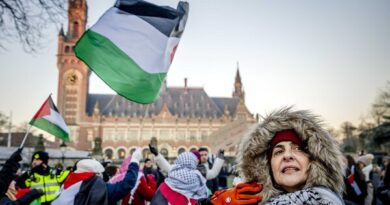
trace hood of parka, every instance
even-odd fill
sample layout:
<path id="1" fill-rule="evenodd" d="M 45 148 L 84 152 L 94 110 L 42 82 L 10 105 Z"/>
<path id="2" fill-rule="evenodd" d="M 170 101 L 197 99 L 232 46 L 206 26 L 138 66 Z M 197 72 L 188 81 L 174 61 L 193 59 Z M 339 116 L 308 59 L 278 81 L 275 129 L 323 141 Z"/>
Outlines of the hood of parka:
<path id="1" fill-rule="evenodd" d="M 294 129 L 304 143 L 309 154 L 310 161 L 308 171 L 308 177 L 304 188 L 308 188 L 316 186 L 321 186 L 326 187 L 338 193 L 342 193 L 344 186 L 342 172 L 342 156 L 337 141 L 324 129 L 322 124 L 318 117 L 305 110 L 301 111 L 293 111 L 291 107 L 287 107 L 273 112 L 263 119 L 264 120 L 247 135 L 243 137 L 239 146 L 236 160 L 239 172 L 246 182 L 257 182 L 263 184 L 263 190 L 260 195 L 263 195 L 263 202 L 284 192 L 282 189 L 275 185 L 272 179 L 270 164 L 267 159 L 267 152 L 270 142 L 276 132 L 288 129 Z"/>

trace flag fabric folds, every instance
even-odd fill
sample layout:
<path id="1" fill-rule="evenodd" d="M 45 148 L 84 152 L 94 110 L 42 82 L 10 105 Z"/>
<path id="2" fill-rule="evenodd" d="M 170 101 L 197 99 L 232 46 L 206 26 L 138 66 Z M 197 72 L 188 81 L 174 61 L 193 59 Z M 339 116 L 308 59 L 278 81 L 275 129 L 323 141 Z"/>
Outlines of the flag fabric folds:
<path id="1" fill-rule="evenodd" d="M 45 102 L 42 105 L 38 111 L 33 117 L 29 124 L 45 131 L 64 141 L 69 141 L 69 130 L 64 120 L 60 114 L 51 97 L 50 95 Z"/>
<path id="2" fill-rule="evenodd" d="M 91 70 L 97 74 L 102 80 L 120 95 L 134 102 L 146 104 L 151 103 L 159 97 L 160 89 L 168 71 L 172 61 L 181 36 L 184 30 L 188 14 L 189 6 L 187 2 L 179 2 L 177 9 L 166 6 L 158 6 L 154 4 L 140 0 L 119 0 L 114 7 L 110 8 L 90 29 L 86 31 L 77 43 L 75 49 L 76 56 L 87 64 Z"/>

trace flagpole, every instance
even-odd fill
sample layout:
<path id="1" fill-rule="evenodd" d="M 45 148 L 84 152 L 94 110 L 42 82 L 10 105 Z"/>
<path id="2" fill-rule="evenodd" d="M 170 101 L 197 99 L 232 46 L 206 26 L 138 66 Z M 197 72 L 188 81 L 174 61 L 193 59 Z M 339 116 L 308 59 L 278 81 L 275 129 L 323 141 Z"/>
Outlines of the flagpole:
<path id="1" fill-rule="evenodd" d="M 9 124 L 9 128 L 8 126 L 9 130 L 8 135 L 7 147 L 11 147 L 12 135 L 11 130 L 12 132 L 12 110 L 10 113 Z"/>
<path id="2" fill-rule="evenodd" d="M 26 133 L 20 146 L 19 149 L 22 149 L 24 145 L 30 130 L 32 126 L 30 124 L 29 126 Z"/>

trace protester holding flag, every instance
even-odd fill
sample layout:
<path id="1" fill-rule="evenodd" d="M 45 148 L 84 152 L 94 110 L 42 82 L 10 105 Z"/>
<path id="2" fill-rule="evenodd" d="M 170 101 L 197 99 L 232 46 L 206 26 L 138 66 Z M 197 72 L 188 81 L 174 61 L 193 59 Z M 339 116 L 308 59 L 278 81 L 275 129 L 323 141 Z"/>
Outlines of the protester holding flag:
<path id="1" fill-rule="evenodd" d="M 177 9 L 166 6 L 160 6 L 141 0 L 118 0 L 115 6 L 111 8 L 100 18 L 98 22 L 85 32 L 78 42 L 75 48 L 75 54 L 81 60 L 109 86 L 120 95 L 132 101 L 145 104 L 153 102 L 159 95 L 161 86 L 163 83 L 174 56 L 186 23 L 189 7 L 187 2 L 179 2 Z"/>
<path id="2" fill-rule="evenodd" d="M 42 190 L 45 194 L 40 199 L 40 204 L 45 205 L 50 204 L 56 197 L 57 192 L 59 191 L 61 185 L 67 177 L 70 172 L 66 170 L 59 172 L 51 168 L 48 164 L 49 156 L 47 152 L 39 151 L 32 154 L 31 165 L 31 169 L 23 174 L 15 180 L 18 187 L 23 188 L 34 188 Z M 42 105 L 29 123 L 31 125 L 28 130 L 20 146 L 21 149 L 23 146 L 31 126 L 37 127 L 65 141 L 69 141 L 69 130 L 66 125 L 65 122 L 61 116 L 50 95 Z"/>
<path id="3" fill-rule="evenodd" d="M 365 181 L 365 177 L 361 170 L 357 165 L 354 159 L 351 155 L 346 155 L 345 157 L 347 166 L 345 169 L 345 176 L 344 178 L 346 190 L 343 195 L 343 199 L 349 201 L 356 203 L 358 205 L 362 205 L 364 204 L 364 200 L 367 194 L 367 185 Z"/>
<path id="4" fill-rule="evenodd" d="M 14 178 L 14 176 L 16 172 L 19 168 L 19 164 L 18 162 L 22 160 L 21 153 L 22 149 L 18 149 L 18 150 L 14 152 L 6 162 L 2 169 L 0 171 L 0 205 L 25 205 L 29 204 L 34 200 L 38 198 L 42 195 L 44 194 L 41 190 L 33 189 L 31 190 L 23 196 L 19 198 L 16 201 L 14 196 L 10 198 L 10 197 L 6 196 L 6 192 L 11 182 Z"/>
<path id="5" fill-rule="evenodd" d="M 69 174 L 69 170 L 66 170 L 59 172 L 52 168 L 48 164 L 49 156 L 47 152 L 41 151 L 37 151 L 32 155 L 31 164 L 31 170 L 26 172 L 16 179 L 16 185 L 20 188 L 33 188 L 43 190 L 44 194 L 40 199 L 41 204 L 44 205 L 49 204 L 56 198 L 56 194 L 60 189 L 61 184 L 63 183 Z"/>

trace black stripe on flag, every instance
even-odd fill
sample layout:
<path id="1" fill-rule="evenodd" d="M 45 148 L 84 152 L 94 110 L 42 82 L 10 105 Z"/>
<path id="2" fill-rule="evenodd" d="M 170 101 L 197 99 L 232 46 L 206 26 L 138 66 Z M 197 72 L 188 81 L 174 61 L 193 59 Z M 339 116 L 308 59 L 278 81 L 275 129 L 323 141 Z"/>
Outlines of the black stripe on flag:
<path id="1" fill-rule="evenodd" d="M 147 22 L 168 37 L 180 37 L 184 29 L 188 13 L 188 9 L 189 7 L 187 2 L 179 2 L 177 9 L 172 8 L 168 6 L 160 6 L 141 0 L 118 0 L 115 7 L 124 12 L 136 15 L 140 18 Z"/>

